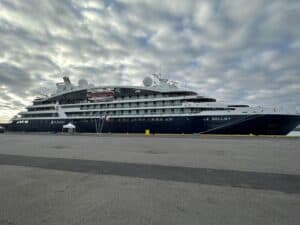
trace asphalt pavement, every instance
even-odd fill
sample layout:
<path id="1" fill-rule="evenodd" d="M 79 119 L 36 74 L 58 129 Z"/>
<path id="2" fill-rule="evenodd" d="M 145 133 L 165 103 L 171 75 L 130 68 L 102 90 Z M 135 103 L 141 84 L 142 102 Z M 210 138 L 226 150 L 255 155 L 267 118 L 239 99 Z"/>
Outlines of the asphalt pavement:
<path id="1" fill-rule="evenodd" d="M 66 135 L 17 134 L 7 133 L 0 136 L 0 224 L 115 224 L 215 224 L 294 224 L 299 224 L 300 218 L 300 138 L 221 136 L 201 136 L 197 137 L 185 136 L 155 136 L 147 137 L 130 135 L 126 136 Z"/>

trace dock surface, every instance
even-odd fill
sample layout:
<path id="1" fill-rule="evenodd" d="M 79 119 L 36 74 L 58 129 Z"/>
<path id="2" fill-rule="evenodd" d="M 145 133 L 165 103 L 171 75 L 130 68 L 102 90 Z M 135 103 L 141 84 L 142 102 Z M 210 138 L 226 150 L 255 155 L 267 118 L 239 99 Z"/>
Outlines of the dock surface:
<path id="1" fill-rule="evenodd" d="M 0 224 L 159 224 L 174 225 L 179 224 L 285 224 L 298 224 L 300 220 L 300 138 L 228 136 L 203 136 L 163 135 L 145 137 L 141 135 L 72 135 L 50 134 L 19 134 L 8 133 L 0 135 Z"/>

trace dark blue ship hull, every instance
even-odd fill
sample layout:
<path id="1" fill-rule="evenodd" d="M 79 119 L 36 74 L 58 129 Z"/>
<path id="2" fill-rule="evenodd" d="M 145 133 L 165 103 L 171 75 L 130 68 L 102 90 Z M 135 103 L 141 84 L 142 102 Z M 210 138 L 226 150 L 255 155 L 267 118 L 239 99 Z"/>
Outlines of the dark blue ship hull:
<path id="1" fill-rule="evenodd" d="M 144 133 L 146 129 L 149 129 L 151 133 L 184 133 L 189 134 L 193 133 L 208 134 L 244 134 L 267 135 L 286 135 L 300 124 L 300 116 L 294 115 L 223 115 L 217 116 L 195 116 L 175 117 L 131 118 L 119 119 L 113 118 L 108 120 L 94 119 L 80 119 L 48 120 L 30 120 L 26 123 L 18 123 L 14 122 L 8 126 L 8 130 L 12 131 L 45 132 L 61 132 L 64 124 L 71 122 L 76 125 L 76 132 L 101 132 L 105 133 L 109 132 L 114 133 Z"/>

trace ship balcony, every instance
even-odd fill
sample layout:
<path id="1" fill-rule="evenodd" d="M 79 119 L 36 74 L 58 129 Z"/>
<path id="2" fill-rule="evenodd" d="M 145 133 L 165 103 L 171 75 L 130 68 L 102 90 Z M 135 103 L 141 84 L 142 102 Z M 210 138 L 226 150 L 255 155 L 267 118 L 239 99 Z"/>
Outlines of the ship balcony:
<path id="1" fill-rule="evenodd" d="M 74 113 L 72 112 L 79 113 L 98 112 L 115 112 L 127 110 L 126 111 L 146 110 L 157 110 L 178 109 L 185 108 L 181 105 L 176 105 L 172 106 L 168 105 L 169 106 L 152 106 L 136 107 L 118 108 L 102 108 L 104 109 L 94 108 L 74 109 L 68 109 L 63 112 L 68 113 Z"/>
<path id="2" fill-rule="evenodd" d="M 46 114 L 53 113 L 57 113 L 57 111 L 55 110 L 43 110 L 41 111 L 24 111 L 19 114 L 22 115 L 26 115 L 41 114 Z"/>
<path id="3" fill-rule="evenodd" d="M 39 108 L 54 107 L 58 105 L 54 103 L 52 104 L 46 104 L 32 105 L 26 107 L 27 109 L 32 108 Z"/>
<path id="4" fill-rule="evenodd" d="M 97 118 L 105 115 L 114 117 L 133 116 L 156 116 L 160 115 L 161 116 L 167 114 L 175 114 L 200 113 L 197 111 L 198 112 L 193 112 L 189 109 L 176 109 L 172 110 L 170 109 L 165 111 L 161 110 L 145 110 L 139 111 L 135 110 L 131 111 L 127 110 L 123 112 L 119 111 L 113 111 L 101 112 L 97 111 L 81 112 L 66 112 L 67 117 L 73 117 L 71 118 L 77 117 L 75 118 L 86 117 Z"/>
<path id="5" fill-rule="evenodd" d="M 192 96 L 181 96 L 173 97 L 153 98 L 150 99 L 148 98 L 128 99 L 127 100 L 123 99 L 116 99 L 110 102 L 89 102 L 83 101 L 79 103 L 61 104 L 60 106 L 63 108 L 79 107 L 86 108 L 95 107 L 106 108 L 108 107 L 115 108 L 117 107 L 109 106 L 114 104 L 115 106 L 120 107 L 121 105 L 128 104 L 136 104 L 142 107 L 144 103 L 146 105 L 150 103 L 148 102 L 153 102 L 153 104 L 162 104 L 163 107 L 165 103 L 166 104 L 171 101 L 182 101 L 186 100 L 195 99 L 199 97 L 200 96 L 196 96 L 190 95 Z M 158 103 L 160 102 L 166 102 L 164 103 Z"/>
<path id="6" fill-rule="evenodd" d="M 198 97 L 194 95 L 190 95 L 188 96 L 183 96 L 165 97 L 160 96 L 158 97 L 145 97 L 145 96 L 133 99 L 128 98 L 120 99 L 116 99 L 112 102 L 110 103 L 121 103 L 142 102 L 160 101 L 181 100 L 192 99 L 194 99 Z"/>

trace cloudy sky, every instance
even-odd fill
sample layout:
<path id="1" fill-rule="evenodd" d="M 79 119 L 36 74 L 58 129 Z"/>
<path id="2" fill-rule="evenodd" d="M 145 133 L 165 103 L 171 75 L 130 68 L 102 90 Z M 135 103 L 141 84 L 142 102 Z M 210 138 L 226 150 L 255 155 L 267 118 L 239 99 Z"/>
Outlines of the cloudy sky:
<path id="1" fill-rule="evenodd" d="M 50 93 L 62 76 L 67 75 L 76 83 L 79 79 L 84 78 L 95 84 L 128 84 L 139 85 L 144 76 L 160 71 L 168 77 L 180 81 L 182 86 L 188 86 L 203 94 L 231 103 L 245 103 L 253 105 L 281 105 L 291 107 L 300 103 L 300 1 L 296 0 L 194 0 L 172 0 L 168 1 L 156 0 L 127 0 L 123 1 L 73 0 L 0 0 L 0 121 L 5 121 L 31 102 L 33 98 L 41 93 Z"/>

